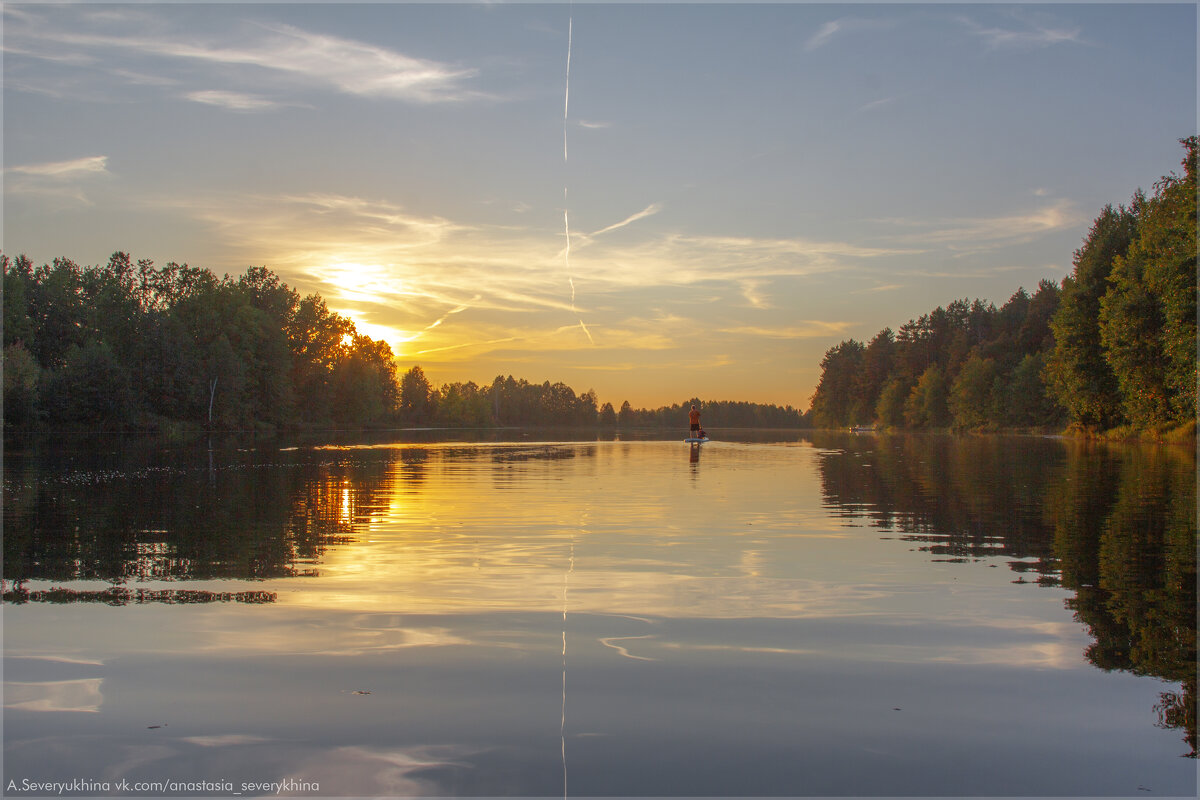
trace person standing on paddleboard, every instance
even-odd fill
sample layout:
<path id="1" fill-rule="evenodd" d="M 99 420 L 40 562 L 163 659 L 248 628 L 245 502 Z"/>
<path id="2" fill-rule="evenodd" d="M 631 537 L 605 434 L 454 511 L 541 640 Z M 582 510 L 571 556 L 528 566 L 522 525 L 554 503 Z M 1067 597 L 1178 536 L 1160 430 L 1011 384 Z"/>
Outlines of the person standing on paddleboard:
<path id="1" fill-rule="evenodd" d="M 701 434 L 700 419 L 700 412 L 696 405 L 692 405 L 689 413 L 690 429 L 690 438 L 702 438 Z"/>

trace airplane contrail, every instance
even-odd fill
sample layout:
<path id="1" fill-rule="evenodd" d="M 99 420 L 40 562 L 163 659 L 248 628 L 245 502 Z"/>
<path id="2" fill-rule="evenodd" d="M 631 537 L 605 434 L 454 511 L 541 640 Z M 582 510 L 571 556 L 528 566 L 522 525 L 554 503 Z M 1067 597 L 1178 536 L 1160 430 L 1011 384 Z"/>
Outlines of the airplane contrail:
<path id="1" fill-rule="evenodd" d="M 564 164 L 567 160 L 567 132 L 569 104 L 569 83 L 572 45 L 572 38 L 573 18 L 569 16 L 568 35 L 568 45 L 566 67 L 564 102 L 563 131 L 563 144 Z"/>
<path id="2" fill-rule="evenodd" d="M 570 288 L 570 303 L 571 309 L 579 319 L 579 326 L 584 332 L 591 344 L 595 344 L 593 337 L 575 308 L 575 298 L 576 292 L 570 265 L 571 236 L 569 222 L 568 184 L 564 183 L 564 233 L 566 241 L 564 252 L 564 265 Z M 569 86 L 573 33 L 573 16 L 569 16 L 568 25 L 568 41 L 564 93 L 563 138 L 563 150 L 564 168 L 568 162 L 567 138 L 569 115 Z"/>
<path id="3" fill-rule="evenodd" d="M 468 303 L 463 303 L 447 312 L 441 317 L 424 328 L 422 332 L 428 331 L 441 325 L 446 319 L 455 314 L 460 313 L 470 308 L 470 304 L 479 300 L 481 296 L 477 295 Z"/>
<path id="4" fill-rule="evenodd" d="M 657 214 L 662 208 L 661 203 L 653 203 L 642 210 L 632 215 L 621 221 L 591 233 L 589 236 L 597 236 L 626 226 L 641 219 Z"/>
<path id="5" fill-rule="evenodd" d="M 568 569 L 564 574 L 563 595 L 562 630 L 562 701 L 560 727 L 560 741 L 563 772 L 563 797 L 567 798 L 567 765 L 565 741 L 565 717 L 567 697 L 566 691 L 567 671 L 567 640 L 568 598 L 569 580 L 574 568 L 575 554 L 575 545 L 574 538 L 572 534 Z"/>

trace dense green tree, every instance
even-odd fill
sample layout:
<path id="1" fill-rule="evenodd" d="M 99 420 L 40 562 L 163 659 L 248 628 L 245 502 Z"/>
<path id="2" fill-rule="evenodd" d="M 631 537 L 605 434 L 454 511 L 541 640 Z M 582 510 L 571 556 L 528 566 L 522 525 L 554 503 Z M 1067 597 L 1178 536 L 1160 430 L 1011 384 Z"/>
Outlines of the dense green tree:
<path id="1" fill-rule="evenodd" d="M 293 324 L 300 305 L 300 295 L 285 284 L 272 272 L 264 267 L 251 267 L 237 280 L 236 287 L 250 306 L 263 312 L 283 331 Z"/>
<path id="2" fill-rule="evenodd" d="M 34 270 L 28 259 L 0 257 L 4 269 L 5 341 L 8 353 L 5 426 L 30 426 L 42 421 L 55 426 L 155 426 L 170 420 L 228 428 L 324 423 L 377 424 L 388 421 L 399 396 L 391 353 L 386 344 L 358 336 L 351 321 L 329 310 L 319 295 L 301 299 L 266 268 L 251 268 L 239 279 L 219 279 L 208 270 L 172 262 L 158 269 L 148 260 L 133 261 L 127 253 L 116 252 L 100 267 L 81 267 L 64 258 Z"/>
<path id="3" fill-rule="evenodd" d="M 391 350 L 385 342 L 372 340 L 365 336 L 353 334 L 352 341 L 343 357 L 335 364 L 332 379 L 334 406 L 334 420 L 341 424 L 375 424 L 391 419 L 396 412 L 399 399 L 399 388 L 396 381 Z"/>
<path id="4" fill-rule="evenodd" d="M 942 370 L 935 364 L 927 368 L 911 391 L 904 405 L 904 418 L 909 427 L 919 427 L 940 428 L 948 426 L 950 422 L 950 414 L 948 404 L 948 387 Z"/>
<path id="5" fill-rule="evenodd" d="M 1101 301 L 1108 289 L 1108 280 L 1115 259 L 1125 254 L 1134 235 L 1136 216 L 1135 211 L 1109 205 L 1097 217 L 1082 247 L 1075 252 L 1073 273 L 1063 280 L 1060 303 L 1051 320 L 1055 344 L 1047 359 L 1046 372 L 1047 384 L 1052 395 L 1083 426 L 1108 428 L 1120 420 L 1120 403 L 1116 376 L 1105 357 L 1101 342 L 1099 318 Z"/>
<path id="6" fill-rule="evenodd" d="M 878 423 L 886 427 L 898 428 L 905 426 L 904 411 L 905 402 L 913 387 L 908 382 L 898 377 L 890 380 L 883 388 L 876 406 L 876 418 Z"/>
<path id="7" fill-rule="evenodd" d="M 55 370 L 63 366 L 68 350 L 81 347 L 86 343 L 85 311 L 82 298 L 80 268 L 70 260 L 59 258 L 50 265 L 43 265 L 36 270 L 26 288 L 26 298 L 29 319 L 33 329 L 33 340 L 26 345 L 44 369 Z"/>
<path id="8" fill-rule="evenodd" d="M 1136 234 L 1125 255 L 1115 257 L 1108 290 L 1100 304 L 1100 337 L 1106 359 L 1116 375 L 1125 416 L 1138 428 L 1178 424 L 1195 419 L 1197 374 L 1196 351 L 1196 136 L 1182 141 L 1187 149 L 1184 177 L 1167 176 L 1157 184 L 1155 195 L 1146 201 L 1137 221 Z"/>
<path id="9" fill-rule="evenodd" d="M 620 408 L 617 417 L 618 426 L 624 428 L 630 427 L 633 423 L 633 411 L 628 400 L 624 400 Z"/>
<path id="10" fill-rule="evenodd" d="M 821 363 L 822 375 L 812 399 L 812 414 L 814 422 L 819 427 L 832 428 L 843 427 L 870 420 L 867 416 L 872 409 L 868 409 L 860 402 L 856 390 L 862 368 L 865 348 L 861 343 L 851 339 L 840 343 L 827 351 Z M 865 415 L 856 419 L 856 414 Z"/>
<path id="11" fill-rule="evenodd" d="M 401 378 L 399 386 L 399 412 L 403 421 L 414 424 L 428 423 L 433 419 L 436 408 L 434 391 L 421 366 L 413 366 Z"/>
<path id="12" fill-rule="evenodd" d="M 995 361 L 990 358 L 985 359 L 973 354 L 963 366 L 951 384 L 948 400 L 954 426 L 958 428 L 971 429 L 980 428 L 995 422 L 997 415 L 996 387 L 998 375 Z"/>
<path id="13" fill-rule="evenodd" d="M 1002 408 L 998 418 L 1004 425 L 1023 428 L 1059 424 L 1062 420 L 1062 412 L 1049 395 L 1043 377 L 1045 370 L 1045 352 L 1037 352 L 1025 356 L 1013 371 L 1008 382 L 998 387 Z"/>
<path id="14" fill-rule="evenodd" d="M 40 384 L 42 371 L 34 358 L 20 341 L 5 347 L 3 355 L 3 411 L 5 425 L 20 428 L 30 427 L 38 421 Z"/>
<path id="15" fill-rule="evenodd" d="M 286 331 L 293 356 L 292 378 L 296 393 L 300 399 L 308 421 L 323 422 L 332 418 L 334 397 L 333 373 L 336 365 L 344 355 L 355 333 L 353 323 L 330 310 L 323 298 L 313 293 L 300 301 Z"/>
<path id="16" fill-rule="evenodd" d="M 25 289 L 32 280 L 32 267 L 27 258 L 19 257 L 16 262 L 11 262 L 6 255 L 0 254 L 0 264 L 3 268 L 3 321 L 4 331 L 3 346 L 8 347 L 19 342 L 24 344 L 33 340 L 34 328 L 29 316 L 29 308 Z"/>
<path id="17" fill-rule="evenodd" d="M 874 419 L 880 396 L 889 377 L 896 349 L 895 338 L 891 329 L 884 327 L 866 346 L 862 354 L 860 369 L 855 381 L 854 398 L 850 408 L 850 418 L 857 424 L 865 424 Z"/>
<path id="18" fill-rule="evenodd" d="M 491 425 L 493 416 L 491 399 L 489 390 L 482 390 L 475 382 L 445 384 L 438 390 L 436 400 L 436 418 L 439 424 L 451 426 L 484 427 Z"/>
<path id="19" fill-rule="evenodd" d="M 1024 428 L 1058 426 L 1068 422 L 1090 428 L 1110 428 L 1127 421 L 1142 429 L 1195 424 L 1197 387 L 1196 186 L 1197 137 L 1181 140 L 1186 150 L 1183 176 L 1169 175 L 1156 184 L 1153 198 L 1137 191 L 1130 209 L 1106 207 L 1097 218 L 1082 246 L 1074 253 L 1074 270 L 1060 285 L 1042 279 L 1032 297 L 1022 286 L 999 309 L 981 300 L 957 300 L 901 325 L 895 335 L 886 327 L 865 347 L 851 339 L 827 350 L 809 413 L 818 428 L 861 423 L 871 416 L 887 427 L 942 427 L 947 421 L 964 428 L 998 425 Z M 939 411 L 940 386 L 947 387 L 949 417 Z"/>
<path id="20" fill-rule="evenodd" d="M 598 397 L 594 389 L 589 389 L 579 396 L 573 422 L 580 425 L 592 425 L 597 424 L 600 412 Z"/>
<path id="21" fill-rule="evenodd" d="M 119 427 L 128 420 L 133 401 L 133 394 L 127 370 L 118 362 L 107 344 L 93 341 L 82 347 L 74 346 L 66 353 L 63 365 L 50 376 L 42 393 L 47 416 L 52 423 L 73 424 L 93 422 L 105 427 Z"/>

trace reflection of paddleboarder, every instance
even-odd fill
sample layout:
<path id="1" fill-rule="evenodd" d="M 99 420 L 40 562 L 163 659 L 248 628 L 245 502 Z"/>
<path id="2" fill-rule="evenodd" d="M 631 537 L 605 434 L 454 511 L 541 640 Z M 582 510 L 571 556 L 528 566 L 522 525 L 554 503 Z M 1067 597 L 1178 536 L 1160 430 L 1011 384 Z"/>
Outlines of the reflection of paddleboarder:
<path id="1" fill-rule="evenodd" d="M 689 413 L 690 429 L 690 438 L 702 438 L 702 433 L 700 425 L 700 412 L 696 405 L 692 405 Z"/>

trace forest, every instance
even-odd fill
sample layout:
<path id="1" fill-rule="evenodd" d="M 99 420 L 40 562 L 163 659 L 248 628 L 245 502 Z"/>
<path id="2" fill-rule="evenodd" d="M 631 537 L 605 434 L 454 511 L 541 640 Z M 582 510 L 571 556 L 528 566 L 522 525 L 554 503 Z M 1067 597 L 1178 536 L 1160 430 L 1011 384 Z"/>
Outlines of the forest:
<path id="1" fill-rule="evenodd" d="M 1197 259 L 1196 198 L 1197 136 L 1180 140 L 1185 150 L 1184 175 L 1169 174 L 1156 183 L 1151 197 L 1138 190 L 1128 206 L 1104 207 L 1074 257 L 1072 273 L 1059 284 L 1043 280 L 1032 295 L 1021 288 L 1001 307 L 979 300 L 957 300 L 902 325 L 897 332 L 886 327 L 865 344 L 850 338 L 829 349 L 821 362 L 821 376 L 810 410 L 813 425 L 823 428 L 875 425 L 886 428 L 979 430 L 1071 428 L 1085 432 L 1195 430 L 1197 365 L 1196 336 Z"/>
<path id="2" fill-rule="evenodd" d="M 170 263 L 161 268 L 118 251 L 101 267 L 81 267 L 63 258 L 35 269 L 27 257 L 1 257 L 4 270 L 4 415 L 6 428 L 170 429 L 186 423 L 221 429 L 267 429 L 298 424 L 369 424 L 386 419 L 400 401 L 392 354 L 387 344 L 358 334 L 350 320 L 333 312 L 317 294 L 301 297 L 266 268 L 250 267 L 242 277 L 219 279 L 208 269 Z"/>
<path id="3" fill-rule="evenodd" d="M 105 265 L 82 267 L 63 257 L 36 268 L 28 258 L 2 255 L 4 318 L 4 422 L 6 430 L 253 430 L 266 432 L 296 428 L 404 426 L 483 427 L 576 426 L 617 428 L 679 426 L 686 420 L 686 406 L 698 399 L 650 411 L 600 402 L 593 389 L 579 394 L 562 382 L 537 384 L 503 375 L 483 387 L 472 382 L 432 386 L 419 364 L 400 376 L 389 344 L 359 334 L 351 320 L 331 310 L 317 293 L 302 297 L 265 267 L 251 267 L 240 277 L 217 278 L 210 270 L 172 262 L 160 267 L 117 251 Z M 803 416 L 793 407 L 719 401 L 704 403 L 706 424 L 728 427 L 800 427 Z"/>

